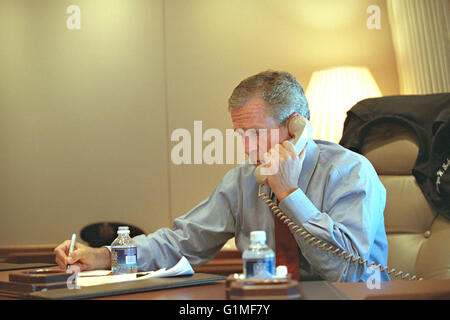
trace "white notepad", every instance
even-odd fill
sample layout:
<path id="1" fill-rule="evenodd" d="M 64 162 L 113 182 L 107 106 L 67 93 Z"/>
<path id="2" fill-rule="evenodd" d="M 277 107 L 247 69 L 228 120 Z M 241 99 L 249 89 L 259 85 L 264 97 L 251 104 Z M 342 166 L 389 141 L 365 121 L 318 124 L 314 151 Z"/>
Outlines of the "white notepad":
<path id="1" fill-rule="evenodd" d="M 170 277 L 186 275 L 193 275 L 194 271 L 187 259 L 183 256 L 176 265 L 169 269 L 163 268 L 155 271 L 132 273 L 127 274 L 113 275 L 111 270 L 96 270 L 79 272 L 77 276 L 77 286 L 84 287 L 104 284 L 122 282 L 126 281 L 139 280 L 161 277 Z"/>

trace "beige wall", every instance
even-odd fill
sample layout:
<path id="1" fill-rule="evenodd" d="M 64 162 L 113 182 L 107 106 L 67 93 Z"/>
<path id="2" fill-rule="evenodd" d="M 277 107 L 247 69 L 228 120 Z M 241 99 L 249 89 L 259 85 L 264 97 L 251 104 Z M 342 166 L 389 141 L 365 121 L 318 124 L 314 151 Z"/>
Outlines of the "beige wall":
<path id="1" fill-rule="evenodd" d="M 384 95 L 398 94 L 398 81 L 385 1 L 367 0 L 292 0 L 272 1 L 250 0 L 188 0 L 144 1 L 121 0 L 26 1 L 8 0 L 0 3 L 0 244 L 57 243 L 90 223 L 101 221 L 120 221 L 137 225 L 150 232 L 162 226 L 170 226 L 171 221 L 208 196 L 224 174 L 233 165 L 175 165 L 170 162 L 170 150 L 176 143 L 170 141 L 170 135 L 175 128 L 185 128 L 193 132 L 193 120 L 203 120 L 203 129 L 217 128 L 223 131 L 232 126 L 226 108 L 229 94 L 242 78 L 268 68 L 287 70 L 294 74 L 306 89 L 311 73 L 316 70 L 337 65 L 365 65 L 371 70 Z M 81 9 L 81 30 L 68 30 L 64 24 L 68 16 L 65 11 L 69 4 L 78 4 Z M 381 7 L 381 30 L 367 30 L 366 25 L 366 7 L 375 3 Z"/>

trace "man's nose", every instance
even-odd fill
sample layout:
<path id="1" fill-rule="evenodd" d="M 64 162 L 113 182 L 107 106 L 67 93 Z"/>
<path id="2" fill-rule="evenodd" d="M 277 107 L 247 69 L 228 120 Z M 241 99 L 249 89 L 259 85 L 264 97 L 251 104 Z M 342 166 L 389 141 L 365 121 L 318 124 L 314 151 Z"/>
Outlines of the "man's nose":
<path id="1" fill-rule="evenodd" d="M 245 151 L 248 155 L 249 154 L 258 150 L 258 143 L 257 139 L 250 139 L 249 137 L 245 137 L 244 142 Z"/>

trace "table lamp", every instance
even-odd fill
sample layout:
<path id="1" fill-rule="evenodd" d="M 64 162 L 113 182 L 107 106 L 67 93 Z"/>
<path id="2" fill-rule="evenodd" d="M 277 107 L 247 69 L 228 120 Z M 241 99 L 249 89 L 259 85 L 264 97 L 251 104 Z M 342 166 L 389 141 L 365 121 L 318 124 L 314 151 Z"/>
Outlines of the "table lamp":
<path id="1" fill-rule="evenodd" d="M 330 141 L 338 143 L 342 136 L 343 126 L 346 116 L 346 112 L 359 101 L 371 97 L 380 97 L 381 93 L 370 71 L 365 67 L 343 66 L 341 67 L 335 67 L 317 71 L 313 73 L 306 91 L 306 96 L 309 103 L 311 118 L 311 123 L 313 128 L 312 135 L 313 139 L 318 139 Z"/>

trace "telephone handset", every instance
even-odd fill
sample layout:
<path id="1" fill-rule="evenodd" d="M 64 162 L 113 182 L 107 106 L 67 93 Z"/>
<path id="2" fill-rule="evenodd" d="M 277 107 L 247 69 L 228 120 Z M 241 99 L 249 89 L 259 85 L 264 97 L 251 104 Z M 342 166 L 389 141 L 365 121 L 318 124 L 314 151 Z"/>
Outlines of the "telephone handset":
<path id="1" fill-rule="evenodd" d="M 305 118 L 301 116 L 295 116 L 289 120 L 288 125 L 288 131 L 291 136 L 293 136 L 293 139 L 282 143 L 291 144 L 298 155 L 299 155 L 304 148 L 308 140 L 311 135 L 312 129 L 310 122 Z M 260 184 L 267 184 L 268 172 L 267 168 L 271 165 L 266 163 L 258 166 L 255 170 L 254 174 L 256 181 Z"/>
<path id="2" fill-rule="evenodd" d="M 267 176 L 265 170 L 269 164 L 264 164 L 257 167 L 254 174 L 256 180 L 259 184 L 258 195 L 268 206 L 274 214 L 289 227 L 293 234 L 296 233 L 313 245 L 325 251 L 333 254 L 346 260 L 350 260 L 353 262 L 357 262 L 361 265 L 378 269 L 382 272 L 386 271 L 390 276 L 392 273 L 395 278 L 401 276 L 402 279 L 415 280 L 421 280 L 423 279 L 409 273 L 404 273 L 402 270 L 390 269 L 386 266 L 377 265 L 373 262 L 369 263 L 367 259 L 363 259 L 360 257 L 347 252 L 336 246 L 325 241 L 318 239 L 302 227 L 295 224 L 266 194 L 260 191 L 264 184 L 267 184 Z M 301 116 L 297 116 L 289 120 L 288 126 L 289 134 L 295 137 L 290 141 L 286 141 L 283 143 L 292 143 L 298 155 L 303 150 L 311 134 L 312 128 L 308 120 Z"/>

